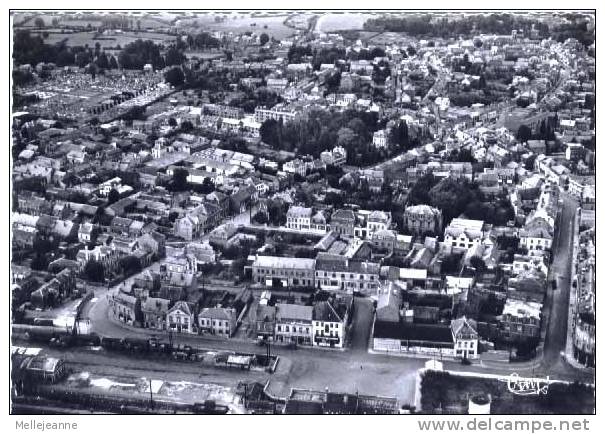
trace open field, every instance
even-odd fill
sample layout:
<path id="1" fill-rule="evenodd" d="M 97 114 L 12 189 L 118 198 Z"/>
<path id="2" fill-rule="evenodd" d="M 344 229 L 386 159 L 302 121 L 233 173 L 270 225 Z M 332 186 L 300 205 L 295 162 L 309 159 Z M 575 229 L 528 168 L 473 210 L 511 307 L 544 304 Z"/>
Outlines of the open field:
<path id="1" fill-rule="evenodd" d="M 216 14 L 204 14 L 200 13 L 194 18 L 186 18 L 178 20 L 177 26 L 214 32 L 213 31 L 233 32 L 235 34 L 250 31 L 258 33 L 263 32 L 278 39 L 282 39 L 292 35 L 296 32 L 293 29 L 284 25 L 284 20 L 289 16 L 284 13 L 277 15 L 258 15 L 254 16 L 248 13 L 244 13 L 220 14 L 222 21 L 219 22 L 215 20 Z"/>
<path id="2" fill-rule="evenodd" d="M 141 29 L 155 29 L 169 26 L 172 16 L 160 13 L 142 12 L 96 12 L 67 12 L 36 14 L 37 13 L 14 13 L 14 22 L 17 26 L 24 27 L 36 27 L 35 20 L 40 17 L 44 22 L 45 27 L 51 26 L 54 20 L 58 20 L 59 24 L 63 26 L 85 27 L 90 25 L 94 27 L 99 25 L 108 18 L 112 18 L 127 17 L 133 27 L 139 21 Z"/>
<path id="3" fill-rule="evenodd" d="M 320 16 L 317 22 L 315 29 L 322 32 L 332 32 L 342 30 L 361 30 L 365 21 L 370 18 L 372 18 L 376 14 L 368 13 L 328 13 Z"/>

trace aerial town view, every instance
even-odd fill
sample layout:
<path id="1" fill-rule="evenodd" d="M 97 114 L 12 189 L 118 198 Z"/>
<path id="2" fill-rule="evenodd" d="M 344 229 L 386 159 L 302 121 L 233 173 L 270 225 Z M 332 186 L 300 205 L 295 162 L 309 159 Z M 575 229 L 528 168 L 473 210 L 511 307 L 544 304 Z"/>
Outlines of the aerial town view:
<path id="1" fill-rule="evenodd" d="M 126 414 L 233 414 L 592 415 L 595 411 L 596 240 L 595 235 L 595 10 L 266 11 L 165 11 L 53 11 L 11 11 L 10 282 L 10 413 L 18 415 Z"/>

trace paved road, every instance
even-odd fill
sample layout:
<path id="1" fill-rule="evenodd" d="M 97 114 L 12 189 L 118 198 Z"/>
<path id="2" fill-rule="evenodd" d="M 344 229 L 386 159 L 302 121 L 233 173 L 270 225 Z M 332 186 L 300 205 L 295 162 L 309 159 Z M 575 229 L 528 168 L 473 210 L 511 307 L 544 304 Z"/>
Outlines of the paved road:
<path id="1" fill-rule="evenodd" d="M 557 289 L 553 291 L 549 286 L 545 305 L 549 318 L 546 326 L 543 355 L 538 360 L 517 364 L 489 364 L 495 368 L 497 365 L 502 372 L 511 371 L 537 377 L 544 377 L 557 378 L 569 381 L 578 380 L 591 383 L 595 381 L 594 374 L 589 370 L 578 370 L 567 363 L 562 356 L 566 346 L 570 297 L 572 255 L 572 251 L 575 229 L 577 202 L 571 197 L 566 194 L 561 194 L 562 203 L 559 220 L 557 224 L 554 242 L 552 249 L 553 260 L 549 272 L 549 277 L 557 280 Z"/>
<path id="2" fill-rule="evenodd" d="M 570 367 L 561 359 L 561 352 L 565 350 L 567 331 L 570 288 L 571 257 L 575 218 L 577 203 L 567 196 L 562 194 L 562 205 L 555 243 L 552 249 L 553 259 L 550 269 L 551 277 L 557 280 L 557 289 L 553 291 L 550 287 L 547 301 L 550 306 L 550 318 L 547 325 L 543 359 L 539 370 L 545 373 L 561 370 L 565 373 Z"/>
<path id="3" fill-rule="evenodd" d="M 350 350 L 356 354 L 359 353 L 367 353 L 370 335 L 374 315 L 373 300 L 366 298 L 355 298 L 355 310 L 351 329 L 352 337 L 350 344 Z"/>

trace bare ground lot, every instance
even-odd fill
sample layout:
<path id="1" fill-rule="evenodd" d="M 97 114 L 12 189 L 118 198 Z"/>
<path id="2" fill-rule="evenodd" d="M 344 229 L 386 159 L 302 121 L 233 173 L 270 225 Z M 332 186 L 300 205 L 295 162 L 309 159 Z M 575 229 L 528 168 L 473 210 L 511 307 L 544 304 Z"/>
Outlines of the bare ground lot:
<path id="1" fill-rule="evenodd" d="M 271 378 L 267 392 L 277 396 L 288 396 L 292 387 L 319 390 L 323 391 L 327 388 L 332 391 L 369 394 L 387 397 L 395 397 L 403 404 L 413 404 L 414 397 L 416 369 L 424 363 L 411 359 L 401 359 L 399 365 L 390 362 L 368 361 L 362 362 L 345 358 L 337 360 L 321 359 L 306 359 L 299 349 L 299 354 L 293 354 L 292 358 L 288 360 L 282 359 L 275 374 Z"/>
<path id="2" fill-rule="evenodd" d="M 334 350 L 303 349 L 293 350 L 281 355 L 274 375 L 258 371 L 248 371 L 208 366 L 198 362 L 175 361 L 169 358 L 151 359 L 100 350 L 95 351 L 84 349 L 57 350 L 43 347 L 43 354 L 62 358 L 74 372 L 87 372 L 100 378 L 107 378 L 112 381 L 128 384 L 133 383 L 128 381 L 118 381 L 117 377 L 143 378 L 167 382 L 181 383 L 211 384 L 235 390 L 240 381 L 256 381 L 264 384 L 269 380 L 268 392 L 277 397 L 286 398 L 292 388 L 339 391 L 343 392 L 369 394 L 398 398 L 402 404 L 413 403 L 416 371 L 424 365 L 424 361 L 404 358 L 377 358 L 367 354 L 361 355 L 353 360 L 350 353 Z"/>

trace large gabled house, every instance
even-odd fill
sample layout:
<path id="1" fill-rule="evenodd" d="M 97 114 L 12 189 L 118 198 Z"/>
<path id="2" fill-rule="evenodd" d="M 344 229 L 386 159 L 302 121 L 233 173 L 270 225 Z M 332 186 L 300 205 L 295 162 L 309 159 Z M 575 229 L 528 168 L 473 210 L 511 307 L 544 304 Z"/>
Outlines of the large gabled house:
<path id="1" fill-rule="evenodd" d="M 133 326 L 139 317 L 138 313 L 140 309 L 140 300 L 134 296 L 118 290 L 118 293 L 112 296 L 110 301 L 111 311 L 114 317 L 120 321 Z"/>
<path id="2" fill-rule="evenodd" d="M 153 297 L 148 297 L 141 302 L 141 308 L 143 320 L 143 326 L 146 328 L 161 330 L 166 330 L 166 320 L 170 301 L 166 299 Z"/>
<path id="3" fill-rule="evenodd" d="M 174 234 L 186 240 L 190 241 L 201 236 L 213 228 L 219 223 L 221 213 L 220 209 L 217 205 L 210 203 L 202 203 L 187 213 L 182 217 L 175 220 L 173 230 Z"/>
<path id="4" fill-rule="evenodd" d="M 258 197 L 258 193 L 254 187 L 255 186 L 244 186 L 246 187 L 241 187 L 229 197 L 230 207 L 230 212 L 233 214 L 239 214 L 245 212 L 252 204 Z"/>
<path id="5" fill-rule="evenodd" d="M 331 217 L 330 226 L 331 230 L 343 236 L 353 236 L 354 234 L 356 218 L 354 212 L 351 210 L 340 209 L 335 211 L 334 211 Z"/>
<path id="6" fill-rule="evenodd" d="M 444 244 L 456 250 L 466 250 L 482 242 L 484 235 L 484 222 L 480 220 L 472 220 L 460 218 L 454 218 L 446 228 L 444 235 Z"/>
<path id="7" fill-rule="evenodd" d="M 169 309 L 166 314 L 166 326 L 169 331 L 180 333 L 194 333 L 195 320 L 194 319 L 194 310 L 186 301 L 177 301 L 172 308 Z"/>
<path id="8" fill-rule="evenodd" d="M 313 307 L 313 324 L 312 329 L 314 346 L 319 346 L 337 348 L 342 348 L 345 343 L 347 328 L 350 319 L 349 317 L 353 303 L 353 298 L 349 297 L 336 299 L 332 297 L 326 301 L 319 301 Z"/>
<path id="9" fill-rule="evenodd" d="M 275 331 L 276 311 L 276 307 L 265 304 L 261 304 L 259 303 L 255 311 L 255 331 L 257 339 L 268 340 L 273 340 Z"/>
<path id="10" fill-rule="evenodd" d="M 208 308 L 203 308 L 198 315 L 198 324 L 200 332 L 229 338 L 235 334 L 237 322 L 237 311 L 232 307 L 212 307 Z"/>
<path id="11" fill-rule="evenodd" d="M 313 307 L 293 304 L 287 304 L 281 303 L 276 305 L 275 330 L 275 341 L 279 343 L 293 343 L 299 345 L 312 345 L 313 333 L 312 334 L 313 312 Z"/>
<path id="12" fill-rule="evenodd" d="M 549 251 L 552 245 L 554 228 L 548 221 L 547 219 L 541 216 L 536 213 L 525 225 L 519 232 L 520 246 L 525 247 L 529 252 L 538 251 Z"/>
<path id="13" fill-rule="evenodd" d="M 312 213 L 312 208 L 303 207 L 297 206 L 292 206 L 288 209 L 287 216 L 287 220 L 286 227 L 290 229 L 301 230 L 310 230 Z"/>
<path id="14" fill-rule="evenodd" d="M 454 346 L 455 356 L 464 359 L 472 359 L 478 357 L 478 336 L 476 320 L 468 319 L 465 316 L 451 321 L 451 329 L 454 341 Z"/>
<path id="15" fill-rule="evenodd" d="M 500 336 L 503 340 L 511 342 L 518 342 L 537 341 L 540 337 L 541 317 L 542 303 L 531 301 L 525 301 L 511 298 L 507 298 L 503 311 L 498 318 Z"/>
<path id="16" fill-rule="evenodd" d="M 82 243 L 86 243 L 84 244 L 90 243 L 93 239 L 93 233 L 95 229 L 95 225 L 89 222 L 85 222 L 80 225 L 78 231 L 78 240 Z"/>

